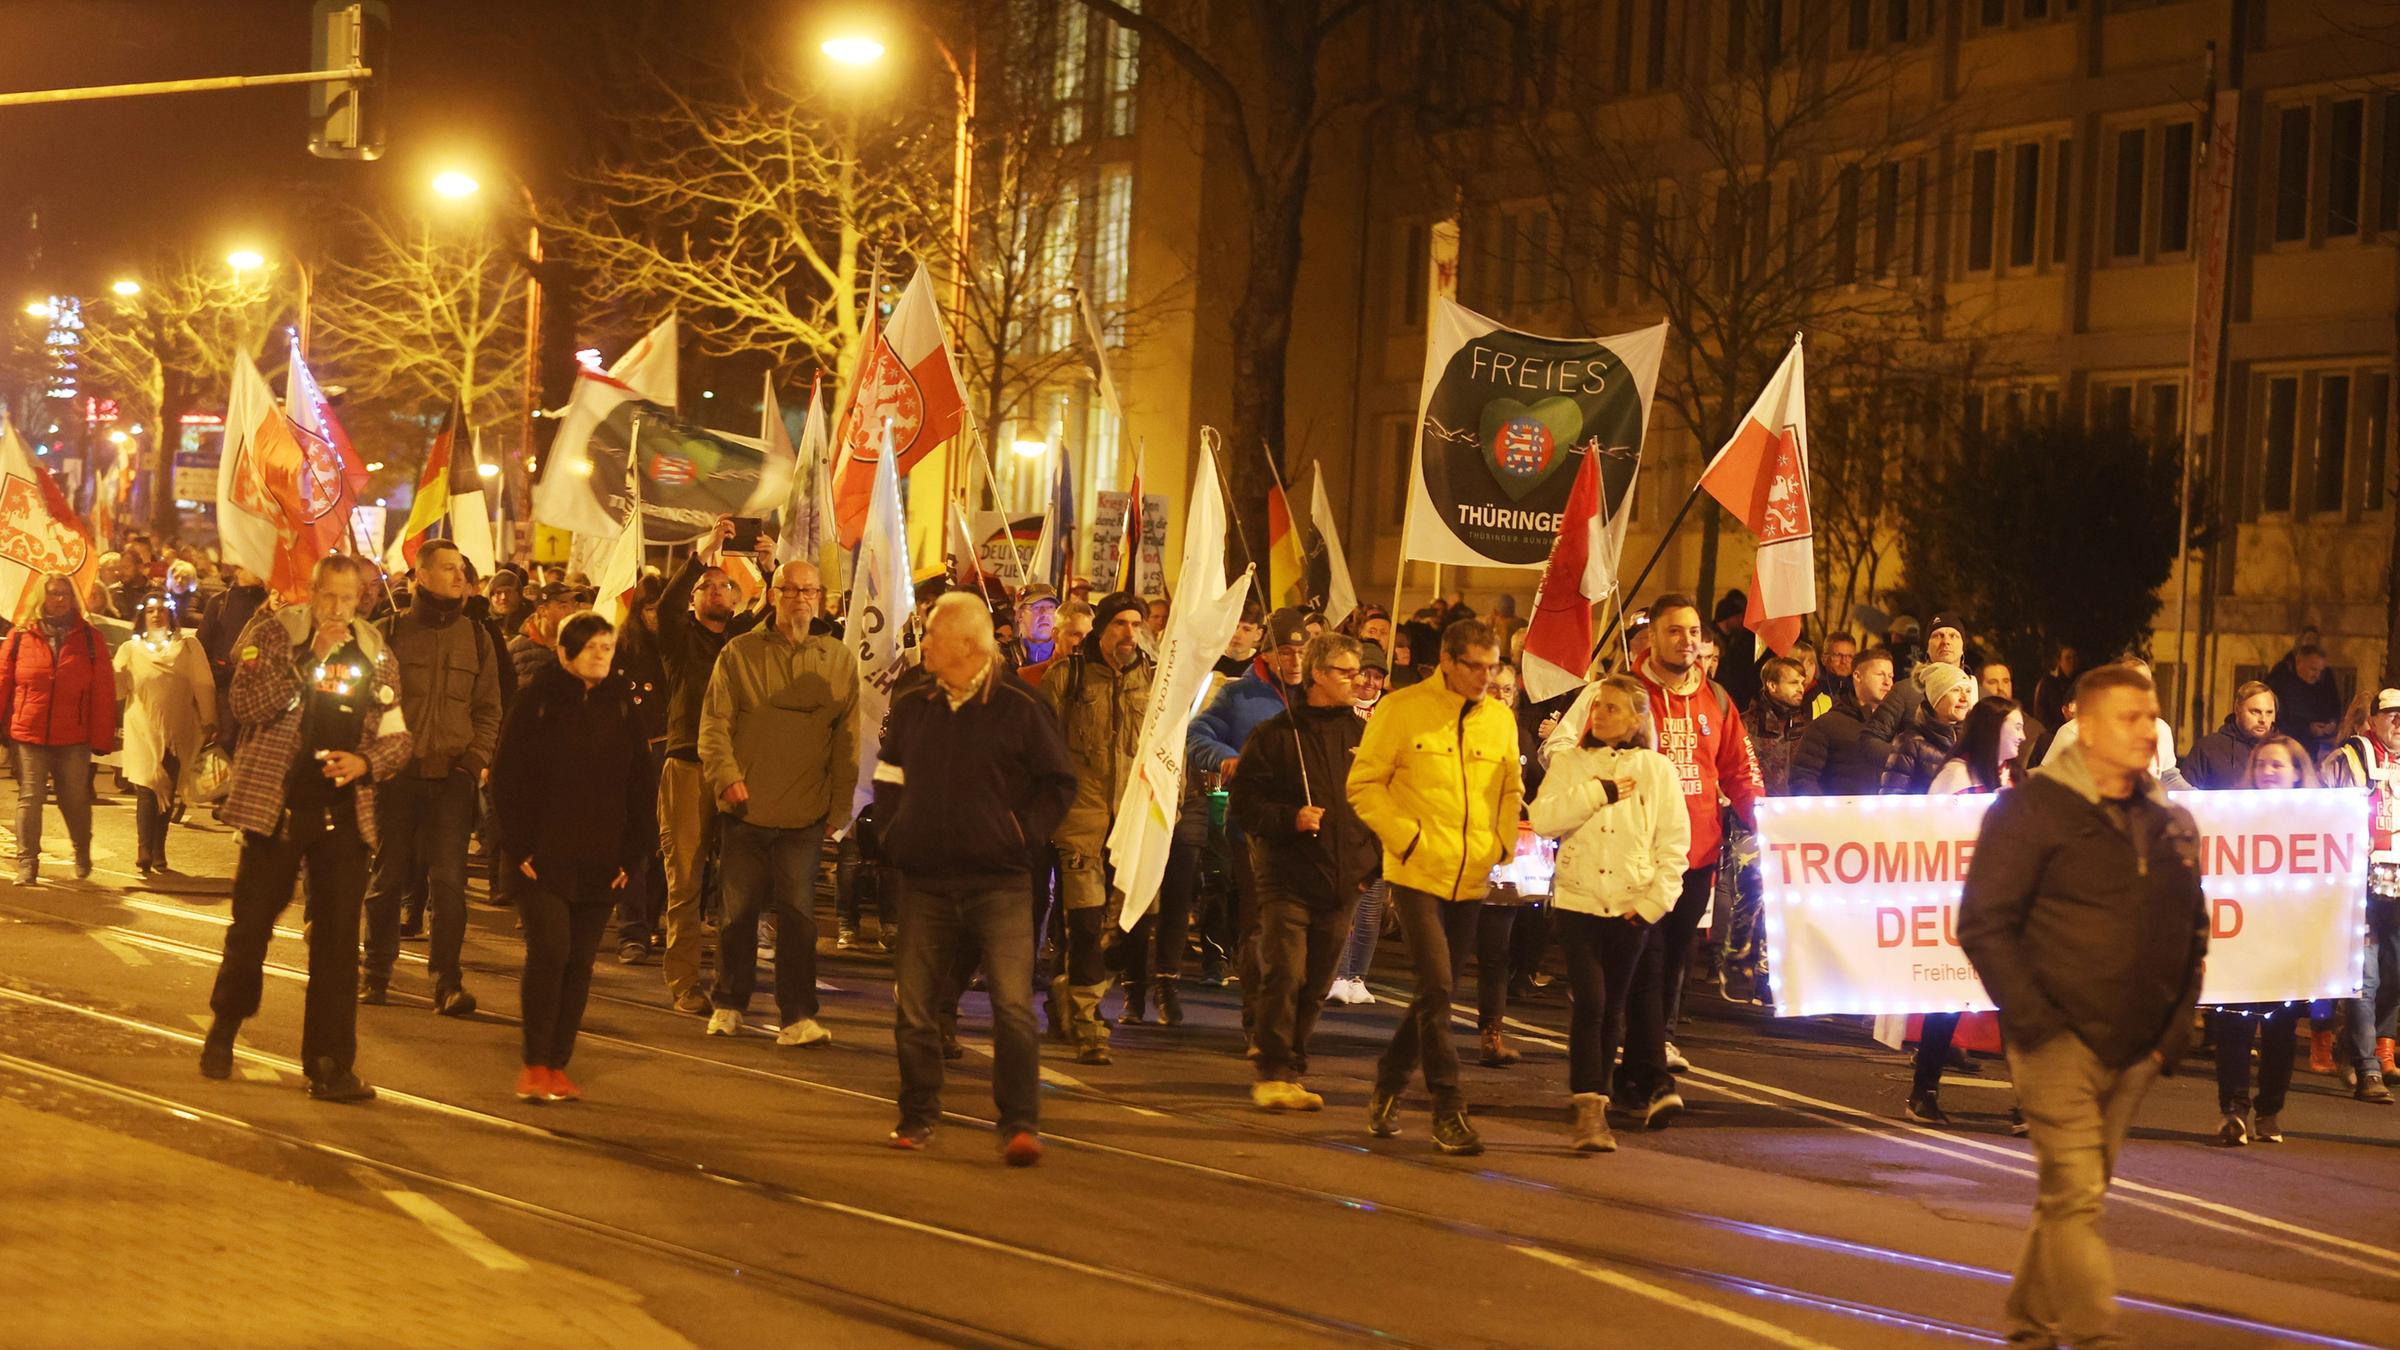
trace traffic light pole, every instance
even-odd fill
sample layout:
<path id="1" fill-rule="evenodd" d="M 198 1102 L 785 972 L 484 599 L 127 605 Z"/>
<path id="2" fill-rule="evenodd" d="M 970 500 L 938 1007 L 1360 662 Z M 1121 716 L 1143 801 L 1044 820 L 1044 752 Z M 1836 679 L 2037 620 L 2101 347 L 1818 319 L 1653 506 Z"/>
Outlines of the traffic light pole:
<path id="1" fill-rule="evenodd" d="M 219 91 L 272 86 L 334 83 L 370 80 L 374 73 L 370 67 L 354 66 L 342 69 L 253 76 L 232 76 L 0 93 L 0 107 L 32 105 L 169 94 Z"/>

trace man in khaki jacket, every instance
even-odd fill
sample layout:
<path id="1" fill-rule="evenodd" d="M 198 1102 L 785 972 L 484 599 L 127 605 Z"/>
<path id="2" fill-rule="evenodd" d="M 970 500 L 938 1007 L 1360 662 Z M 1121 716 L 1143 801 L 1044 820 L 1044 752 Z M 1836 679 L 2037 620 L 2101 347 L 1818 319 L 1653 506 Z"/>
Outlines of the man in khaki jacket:
<path id="1" fill-rule="evenodd" d="M 824 600 L 819 569 L 808 562 L 791 562 L 779 568 L 771 591 L 773 622 L 728 641 L 717 662 L 703 701 L 698 738 L 701 767 L 721 815 L 720 871 L 726 908 L 708 1035 L 738 1035 L 756 980 L 757 915 L 770 900 L 776 914 L 776 998 L 781 1021 L 777 1044 L 802 1047 L 830 1041 L 830 1033 L 816 1021 L 814 884 L 823 836 L 849 823 L 858 776 L 858 666 L 852 652 L 837 639 L 808 631 Z"/>
<path id="2" fill-rule="evenodd" d="M 1111 891 L 1103 866 L 1103 849 L 1137 754 L 1154 665 L 1138 648 L 1138 634 L 1148 612 L 1142 599 L 1118 592 L 1095 603 L 1093 628 L 1077 652 L 1052 663 L 1041 684 L 1041 698 L 1059 718 L 1078 780 L 1075 800 L 1051 840 L 1059 852 L 1061 898 L 1066 912 L 1067 942 L 1066 970 L 1052 981 L 1053 1003 L 1066 994 L 1080 1063 L 1111 1063 L 1108 1025 L 1098 1013 L 1109 983 L 1103 953 L 1110 928 Z"/>

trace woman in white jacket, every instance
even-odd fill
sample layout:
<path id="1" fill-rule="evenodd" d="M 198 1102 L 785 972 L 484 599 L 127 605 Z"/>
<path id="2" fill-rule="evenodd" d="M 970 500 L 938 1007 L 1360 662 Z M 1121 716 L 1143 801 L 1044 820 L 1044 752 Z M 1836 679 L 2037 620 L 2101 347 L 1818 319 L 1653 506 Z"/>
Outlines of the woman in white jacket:
<path id="1" fill-rule="evenodd" d="M 1614 1151 L 1615 1141 L 1606 1120 L 1609 1084 L 1635 969 L 1653 924 L 1670 910 L 1679 894 L 1689 843 L 1689 822 L 1672 762 L 1649 746 L 1648 697 L 1633 678 L 1616 674 L 1597 683 L 1587 729 L 1575 745 L 1556 754 L 1529 817 L 1536 833 L 1560 840 L 1551 911 L 1568 961 L 1571 1002 L 1570 1079 L 1574 1117 L 1573 1148 L 1582 1151 Z M 1644 1125 L 1658 1125 L 1675 1108 L 1648 1106 Z"/>
<path id="2" fill-rule="evenodd" d="M 176 627 L 176 616 L 163 593 L 153 591 L 137 608 L 137 636 L 119 646 L 114 659 L 124 732 L 119 776 L 135 785 L 137 812 L 137 867 L 143 877 L 169 870 L 166 855 L 167 825 L 182 794 L 182 780 L 197 767 L 202 746 L 215 739 L 216 687 L 199 642 Z"/>

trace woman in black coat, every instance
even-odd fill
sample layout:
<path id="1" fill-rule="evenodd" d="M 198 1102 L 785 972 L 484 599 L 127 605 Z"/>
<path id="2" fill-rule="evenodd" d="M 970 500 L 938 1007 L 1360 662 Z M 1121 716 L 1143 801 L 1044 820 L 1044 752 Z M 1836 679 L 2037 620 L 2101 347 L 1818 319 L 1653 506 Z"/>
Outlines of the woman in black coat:
<path id="1" fill-rule="evenodd" d="M 610 675 L 616 636 L 610 621 L 587 610 L 561 622 L 555 643 L 555 661 L 536 670 L 505 717 L 490 777 L 502 852 L 528 945 L 522 983 L 523 1069 L 515 1091 L 525 1101 L 573 1101 L 582 1093 L 564 1074 L 588 996 L 593 958 L 619 895 L 658 844 L 654 774 L 640 717 L 623 681 Z"/>

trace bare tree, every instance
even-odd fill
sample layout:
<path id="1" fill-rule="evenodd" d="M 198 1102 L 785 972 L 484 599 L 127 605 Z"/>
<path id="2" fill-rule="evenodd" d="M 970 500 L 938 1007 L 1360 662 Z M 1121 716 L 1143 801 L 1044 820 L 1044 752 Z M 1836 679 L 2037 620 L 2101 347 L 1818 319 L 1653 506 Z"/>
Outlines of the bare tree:
<path id="1" fill-rule="evenodd" d="M 346 233 L 357 241 L 355 260 L 334 260 L 319 279 L 313 339 L 315 364 L 357 398 L 433 412 L 456 400 L 465 408 L 470 426 L 514 425 L 522 402 L 525 276 L 521 260 L 511 245 L 481 224 L 443 229 L 430 220 L 359 214 Z"/>
<path id="2" fill-rule="evenodd" d="M 155 527 L 169 531 L 178 524 L 171 476 L 184 413 L 221 405 L 236 357 L 269 358 L 269 337 L 290 312 L 291 298 L 282 269 L 269 267 L 236 273 L 221 261 L 184 249 L 161 253 L 142 271 L 140 292 L 130 296 L 111 295 L 85 307 L 82 359 L 88 383 L 115 399 L 126 417 L 153 429 L 149 472 L 151 512 Z"/>

